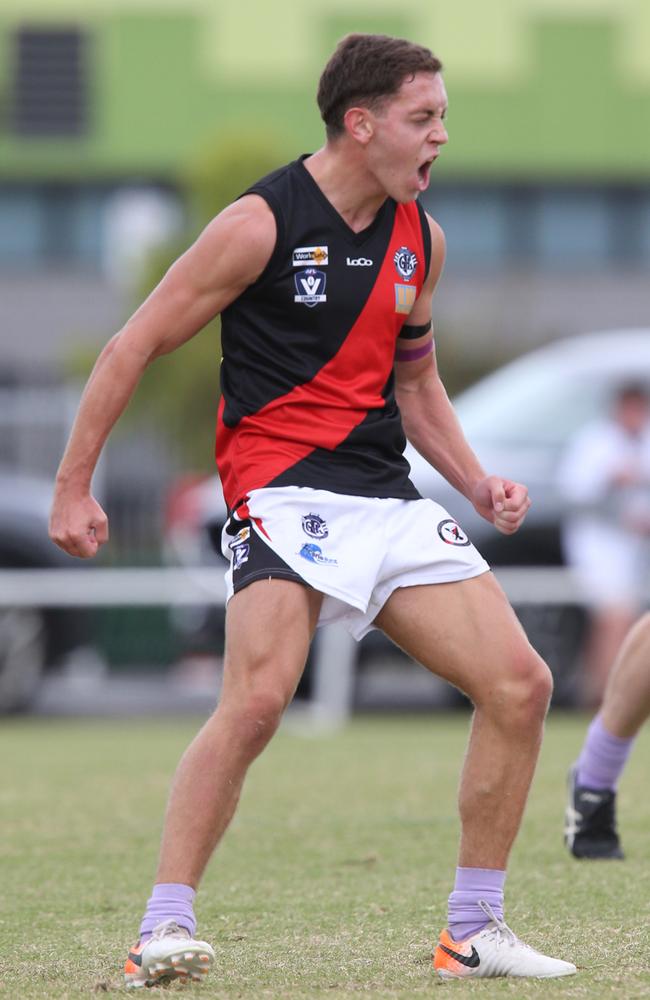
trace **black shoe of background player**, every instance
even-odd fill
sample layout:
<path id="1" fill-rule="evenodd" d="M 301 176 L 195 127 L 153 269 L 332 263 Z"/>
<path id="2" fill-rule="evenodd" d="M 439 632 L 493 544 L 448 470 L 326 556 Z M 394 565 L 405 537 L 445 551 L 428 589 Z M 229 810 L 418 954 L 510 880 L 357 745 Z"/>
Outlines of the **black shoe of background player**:
<path id="1" fill-rule="evenodd" d="M 568 794 L 565 817 L 564 841 L 571 853 L 577 858 L 606 859 L 620 859 L 624 857 L 616 827 L 616 795 L 615 791 L 591 789 L 576 784 L 577 766 L 573 765 L 568 774 Z"/>

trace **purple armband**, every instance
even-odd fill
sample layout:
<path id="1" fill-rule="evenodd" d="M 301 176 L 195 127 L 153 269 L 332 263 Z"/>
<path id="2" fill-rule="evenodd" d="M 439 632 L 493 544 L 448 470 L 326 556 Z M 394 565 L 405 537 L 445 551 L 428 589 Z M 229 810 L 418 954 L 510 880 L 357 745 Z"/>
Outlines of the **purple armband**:
<path id="1" fill-rule="evenodd" d="M 409 361 L 415 361 L 421 359 L 433 352 L 433 340 L 430 340 L 427 344 L 419 348 L 413 349 L 409 349 L 398 347 L 396 351 L 395 360 L 400 362 Z"/>

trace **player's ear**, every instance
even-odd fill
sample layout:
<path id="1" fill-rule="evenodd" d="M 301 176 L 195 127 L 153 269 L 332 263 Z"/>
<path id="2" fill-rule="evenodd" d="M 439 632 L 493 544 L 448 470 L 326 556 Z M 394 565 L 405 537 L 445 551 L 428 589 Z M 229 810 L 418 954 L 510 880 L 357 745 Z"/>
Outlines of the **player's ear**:
<path id="1" fill-rule="evenodd" d="M 360 107 L 349 108 L 345 113 L 343 119 L 345 130 L 351 138 L 365 146 L 370 140 L 374 132 L 372 117 L 368 109 Z"/>

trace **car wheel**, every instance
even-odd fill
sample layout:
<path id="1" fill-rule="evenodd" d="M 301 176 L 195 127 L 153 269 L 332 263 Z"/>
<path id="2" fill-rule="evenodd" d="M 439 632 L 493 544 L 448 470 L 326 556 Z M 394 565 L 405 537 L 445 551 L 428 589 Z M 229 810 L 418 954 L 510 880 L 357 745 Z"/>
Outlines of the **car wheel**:
<path id="1" fill-rule="evenodd" d="M 4 714 L 26 709 L 33 700 L 37 692 L 45 666 L 46 632 L 43 614 L 37 608 L 0 608 L 0 713 Z"/>

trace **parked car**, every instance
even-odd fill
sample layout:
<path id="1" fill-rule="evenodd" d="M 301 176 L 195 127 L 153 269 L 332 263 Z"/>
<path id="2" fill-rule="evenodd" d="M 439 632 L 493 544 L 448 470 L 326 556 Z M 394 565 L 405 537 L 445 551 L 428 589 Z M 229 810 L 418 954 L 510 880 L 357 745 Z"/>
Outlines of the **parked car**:
<path id="1" fill-rule="evenodd" d="M 491 373 L 454 398 L 454 406 L 467 438 L 486 469 L 526 484 L 534 502 L 521 529 L 513 536 L 503 536 L 476 513 L 471 505 L 409 445 L 405 451 L 412 468 L 412 478 L 423 496 L 432 497 L 450 511 L 493 566 L 561 565 L 560 526 L 563 507 L 555 484 L 555 471 L 563 447 L 574 432 L 606 410 L 610 398 L 621 382 L 646 379 L 650 387 L 650 329 L 607 331 L 559 340 L 529 353 Z M 184 516 L 179 517 L 168 535 L 169 547 L 181 562 L 199 564 L 221 562 L 218 538 L 227 512 L 218 479 L 213 477 L 193 487 L 185 497 Z M 557 701 L 571 700 L 571 677 L 584 626 L 584 612 L 581 607 L 531 606 L 516 609 L 534 644 L 550 663 L 556 675 Z M 206 626 L 211 614 L 206 608 Z"/>
<path id="2" fill-rule="evenodd" d="M 454 515 L 486 558 L 495 565 L 550 565 L 562 563 L 559 530 L 563 508 L 556 485 L 556 470 L 561 452 L 571 436 L 582 426 L 606 412 L 612 395 L 623 382 L 645 380 L 650 388 L 650 328 L 596 333 L 560 340 L 530 352 L 488 375 L 454 399 L 454 406 L 467 438 L 486 470 L 525 483 L 534 502 L 521 529 L 514 536 L 502 536 L 409 445 L 406 454 L 412 466 L 413 480 L 424 495 L 434 497 Z"/>
<path id="3" fill-rule="evenodd" d="M 85 620 L 72 611 L 0 605 L 0 714 L 26 709 L 34 699 L 45 671 L 59 665 L 64 658 L 83 643 L 85 636 Z M 47 531 L 52 485 L 48 480 L 36 477 L 20 475 L 9 469 L 0 469 L 0 569 L 69 567 L 79 564 L 60 550 L 49 540 Z"/>

